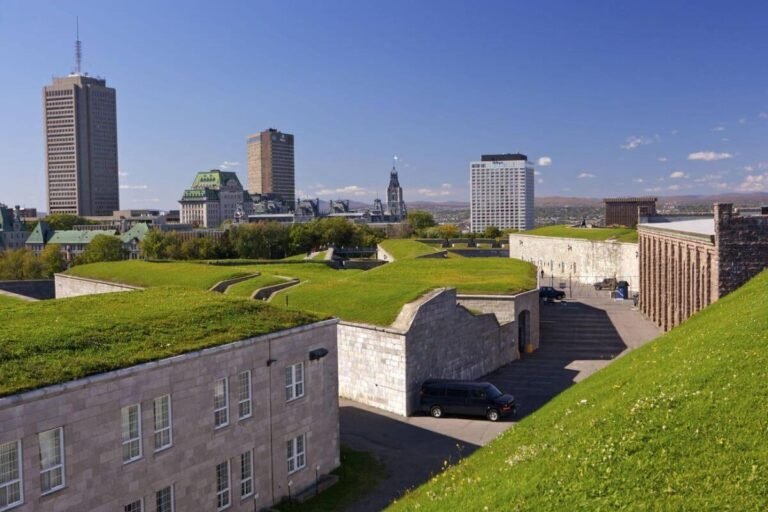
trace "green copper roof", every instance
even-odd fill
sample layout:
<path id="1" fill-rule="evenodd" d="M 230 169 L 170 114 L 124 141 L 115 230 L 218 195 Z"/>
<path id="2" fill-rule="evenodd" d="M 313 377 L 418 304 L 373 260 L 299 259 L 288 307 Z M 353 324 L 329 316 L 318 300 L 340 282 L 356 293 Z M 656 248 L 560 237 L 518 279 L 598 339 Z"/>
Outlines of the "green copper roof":
<path id="1" fill-rule="evenodd" d="M 202 189 L 207 188 L 217 190 L 221 189 L 229 180 L 235 180 L 242 189 L 242 186 L 235 172 L 226 172 L 218 170 L 212 170 L 210 171 L 198 172 L 192 186 L 193 189 Z"/>
<path id="2" fill-rule="evenodd" d="M 218 190 L 213 189 L 209 188 L 201 188 L 197 189 L 189 189 L 185 190 L 181 200 L 179 201 L 203 201 L 210 200 L 215 201 L 219 199 Z"/>
<path id="3" fill-rule="evenodd" d="M 26 242 L 28 244 L 45 244 L 50 238 L 54 232 L 50 228 L 47 222 L 43 221 L 39 221 L 32 233 L 28 238 Z"/>
<path id="4" fill-rule="evenodd" d="M 120 236 L 122 243 L 128 243 L 135 239 L 141 242 L 149 231 L 149 226 L 144 222 L 136 224 L 123 234 Z"/>
<path id="5" fill-rule="evenodd" d="M 89 244 L 97 235 L 115 236 L 115 230 L 96 230 L 92 231 L 66 230 L 61 231 L 55 231 L 52 237 L 48 241 L 49 244 Z"/>

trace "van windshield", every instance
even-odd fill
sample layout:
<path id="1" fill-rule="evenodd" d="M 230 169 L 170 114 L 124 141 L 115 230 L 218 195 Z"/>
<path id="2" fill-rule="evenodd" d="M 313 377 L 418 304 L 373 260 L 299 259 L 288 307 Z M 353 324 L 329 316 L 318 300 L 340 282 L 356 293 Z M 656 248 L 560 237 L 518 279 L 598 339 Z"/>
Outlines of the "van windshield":
<path id="1" fill-rule="evenodd" d="M 486 392 L 488 397 L 492 399 L 496 399 L 504 394 L 497 388 L 493 385 L 488 385 L 485 389 Z"/>

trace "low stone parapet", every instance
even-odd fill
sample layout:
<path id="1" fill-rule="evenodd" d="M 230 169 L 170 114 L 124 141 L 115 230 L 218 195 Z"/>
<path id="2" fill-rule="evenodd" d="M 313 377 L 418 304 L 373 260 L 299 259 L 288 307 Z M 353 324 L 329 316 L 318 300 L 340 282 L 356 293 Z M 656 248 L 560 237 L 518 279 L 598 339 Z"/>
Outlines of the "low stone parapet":
<path id="1" fill-rule="evenodd" d="M 140 290 L 144 288 L 129 285 L 63 274 L 54 274 L 55 288 L 55 296 L 57 299 L 77 296 Z"/>

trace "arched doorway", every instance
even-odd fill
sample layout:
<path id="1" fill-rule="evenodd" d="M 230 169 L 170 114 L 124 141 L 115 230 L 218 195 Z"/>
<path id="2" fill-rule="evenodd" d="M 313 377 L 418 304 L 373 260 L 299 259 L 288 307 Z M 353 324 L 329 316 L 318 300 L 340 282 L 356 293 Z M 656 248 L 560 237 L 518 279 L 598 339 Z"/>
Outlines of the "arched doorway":
<path id="1" fill-rule="evenodd" d="M 527 309 L 518 314 L 517 322 L 518 324 L 518 347 L 521 358 L 525 351 L 530 339 L 530 313 Z"/>

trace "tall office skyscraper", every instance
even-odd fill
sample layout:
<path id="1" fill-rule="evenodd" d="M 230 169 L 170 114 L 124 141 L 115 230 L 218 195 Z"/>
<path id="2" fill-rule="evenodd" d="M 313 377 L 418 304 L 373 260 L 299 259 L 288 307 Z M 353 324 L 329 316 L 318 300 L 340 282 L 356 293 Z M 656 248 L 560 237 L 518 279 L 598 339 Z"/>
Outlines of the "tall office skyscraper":
<path id="1" fill-rule="evenodd" d="M 489 226 L 494 226 L 503 229 L 509 228 L 525 230 L 534 228 L 534 168 L 527 160 L 527 156 L 522 154 L 500 154 L 498 155 L 482 155 L 481 161 L 471 162 L 470 171 L 471 195 L 471 230 L 477 233 Z"/>
<path id="2" fill-rule="evenodd" d="M 83 215 L 110 215 L 119 208 L 118 164 L 117 149 L 116 100 L 115 88 L 106 87 L 106 80 L 89 76 L 81 71 L 81 49 L 79 35 L 76 44 L 76 70 L 67 76 L 54 78 L 52 84 L 45 87 L 43 93 L 45 130 L 47 205 L 48 213 L 63 213 Z"/>
<path id="3" fill-rule="evenodd" d="M 294 136 L 271 128 L 248 137 L 248 191 L 252 194 L 277 194 L 293 208 L 295 204 Z"/>

